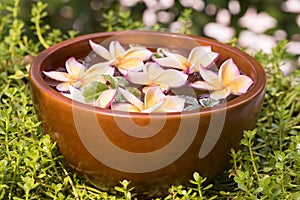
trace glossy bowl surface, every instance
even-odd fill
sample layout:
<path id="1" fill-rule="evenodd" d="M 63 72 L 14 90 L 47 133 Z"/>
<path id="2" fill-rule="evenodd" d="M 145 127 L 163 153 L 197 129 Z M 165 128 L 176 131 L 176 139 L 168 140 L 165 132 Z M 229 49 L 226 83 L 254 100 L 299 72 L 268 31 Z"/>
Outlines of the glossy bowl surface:
<path id="1" fill-rule="evenodd" d="M 255 125 L 263 99 L 266 79 L 264 71 L 257 61 L 245 53 L 231 46 L 217 42 L 213 40 L 197 36 L 176 34 L 164 32 L 134 31 L 125 32 L 112 32 L 89 34 L 64 41 L 49 48 L 39 54 L 34 60 L 30 69 L 30 82 L 35 109 L 45 133 L 50 134 L 53 140 L 57 141 L 60 152 L 68 163 L 102 188 L 110 188 L 123 179 L 131 180 L 137 191 L 161 190 L 178 183 L 187 183 L 192 177 L 193 172 L 198 172 L 202 175 L 211 179 L 226 169 L 229 163 L 229 148 L 238 148 L 239 142 L 242 137 L 243 130 L 252 129 Z M 106 46 L 111 40 L 118 40 L 123 44 L 138 43 L 150 48 L 165 47 L 186 52 L 198 45 L 211 46 L 213 51 L 220 53 L 219 64 L 231 57 L 239 68 L 254 81 L 247 93 L 216 107 L 201 110 L 178 113 L 161 113 L 147 114 L 118 112 L 107 109 L 102 109 L 72 101 L 62 95 L 46 83 L 42 73 L 45 70 L 53 70 L 64 66 L 65 61 L 71 57 L 82 59 L 91 51 L 89 44 L 90 39 Z"/>

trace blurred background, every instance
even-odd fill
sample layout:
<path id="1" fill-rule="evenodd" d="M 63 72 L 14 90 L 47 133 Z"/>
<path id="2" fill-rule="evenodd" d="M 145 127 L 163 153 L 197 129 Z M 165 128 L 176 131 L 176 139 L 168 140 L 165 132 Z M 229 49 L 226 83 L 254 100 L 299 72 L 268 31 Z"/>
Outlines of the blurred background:
<path id="1" fill-rule="evenodd" d="M 73 29 L 77 31 L 80 35 L 88 33 L 115 30 L 113 26 L 111 27 L 105 23 L 108 21 L 117 21 L 119 17 L 128 18 L 128 28 L 140 27 L 142 25 L 151 28 L 159 27 L 174 32 L 181 32 L 187 25 L 191 33 L 212 38 L 224 42 L 228 42 L 234 40 L 241 46 L 253 51 L 257 51 L 261 49 L 266 52 L 271 52 L 271 48 L 280 40 L 287 39 L 291 41 L 288 46 L 288 52 L 294 55 L 298 56 L 298 63 L 300 63 L 300 0 L 84 0 L 44 0 L 48 5 L 47 10 L 48 16 L 45 20 L 50 26 L 66 31 Z M 22 8 L 26 9 L 35 0 L 26 0 L 22 2 Z M 26 17 L 28 12 L 24 10 L 24 16 Z M 190 18 L 189 24 L 185 23 L 189 20 L 183 18 Z"/>

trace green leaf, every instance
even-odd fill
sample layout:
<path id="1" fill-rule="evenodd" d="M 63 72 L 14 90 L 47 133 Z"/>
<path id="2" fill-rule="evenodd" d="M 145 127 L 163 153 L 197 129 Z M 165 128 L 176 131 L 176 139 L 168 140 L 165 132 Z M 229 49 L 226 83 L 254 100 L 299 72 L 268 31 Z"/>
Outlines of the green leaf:
<path id="1" fill-rule="evenodd" d="M 116 89 L 119 85 L 119 83 L 118 79 L 110 75 L 106 74 L 102 74 L 101 76 L 107 81 L 109 82 L 112 87 L 112 88 Z"/>
<path id="2" fill-rule="evenodd" d="M 84 97 L 86 102 L 92 102 L 96 100 L 102 92 L 109 89 L 109 88 L 106 84 L 99 82 L 93 82 L 91 83 L 90 83 L 86 86 L 84 88 L 82 92 L 82 94 Z"/>
<path id="3" fill-rule="evenodd" d="M 199 100 L 200 104 L 205 108 L 206 108 L 212 107 L 219 104 L 220 102 L 217 100 L 210 98 L 203 98 Z"/>

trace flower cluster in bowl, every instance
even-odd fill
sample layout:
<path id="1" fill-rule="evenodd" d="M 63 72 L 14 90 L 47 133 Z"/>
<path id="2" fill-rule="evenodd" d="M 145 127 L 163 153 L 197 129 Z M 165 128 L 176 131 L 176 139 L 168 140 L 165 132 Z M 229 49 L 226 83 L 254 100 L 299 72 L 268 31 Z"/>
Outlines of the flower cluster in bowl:
<path id="1" fill-rule="evenodd" d="M 241 72 L 232 59 L 225 60 L 219 68 L 214 64 L 220 55 L 212 50 L 210 46 L 198 46 L 193 48 L 186 57 L 179 53 L 171 51 L 165 48 L 157 48 L 155 52 L 140 45 L 131 45 L 126 49 L 117 41 L 110 42 L 108 49 L 101 45 L 89 40 L 90 46 L 94 53 L 103 60 L 89 66 L 83 61 L 80 61 L 73 57 L 69 58 L 65 63 L 65 67 L 63 70 L 51 71 L 43 71 L 44 75 L 48 78 L 58 81 L 55 88 L 65 96 L 77 101 L 93 105 L 98 107 L 129 112 L 142 112 L 146 113 L 155 112 L 180 112 L 188 110 L 200 109 L 204 107 L 211 107 L 225 101 L 231 96 L 237 96 L 246 93 L 253 82 L 251 78 L 241 73 Z M 179 88 L 194 90 L 194 95 L 189 95 L 173 91 Z"/>

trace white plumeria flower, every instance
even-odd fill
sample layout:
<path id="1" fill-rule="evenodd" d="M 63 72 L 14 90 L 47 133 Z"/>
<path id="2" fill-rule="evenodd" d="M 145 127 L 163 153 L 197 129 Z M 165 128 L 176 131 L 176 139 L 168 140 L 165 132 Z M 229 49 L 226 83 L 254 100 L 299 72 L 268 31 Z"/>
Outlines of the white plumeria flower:
<path id="1" fill-rule="evenodd" d="M 219 70 L 218 74 L 209 70 L 200 67 L 200 73 L 204 81 L 197 81 L 191 84 L 192 87 L 197 89 L 213 91 L 210 95 L 211 98 L 216 99 L 221 99 L 225 98 L 231 94 L 240 95 L 246 93 L 249 88 L 253 83 L 252 79 L 245 75 L 241 75 L 239 69 L 235 64 L 232 59 L 227 59 L 221 66 Z"/>
<path id="2" fill-rule="evenodd" d="M 79 62 L 73 57 L 72 57 L 67 60 L 65 64 L 66 70 L 68 72 L 50 71 L 49 72 L 43 71 L 43 72 L 46 76 L 52 79 L 63 82 L 59 84 L 56 87 L 58 91 L 69 91 L 71 86 L 75 87 L 76 88 L 82 88 L 86 85 L 91 82 L 96 81 L 100 78 L 101 74 L 111 74 L 111 76 L 114 72 L 114 69 L 108 65 L 104 63 L 99 63 L 94 65 L 87 69 L 84 65 Z"/>
<path id="3" fill-rule="evenodd" d="M 160 86 L 161 90 L 164 92 L 170 89 L 168 88 L 171 87 L 176 88 L 185 84 L 187 80 L 188 77 L 189 76 L 177 70 L 173 69 L 166 69 L 166 70 L 162 68 L 156 63 L 152 62 L 149 62 L 145 64 L 145 70 L 141 72 L 131 72 L 129 71 L 126 76 L 126 79 L 131 82 L 135 84 L 146 85 L 147 87 L 144 87 L 143 91 L 146 92 L 147 88 L 153 86 Z"/>
<path id="4" fill-rule="evenodd" d="M 199 46 L 192 49 L 187 59 L 186 57 L 185 57 L 177 53 L 173 53 L 167 50 L 163 49 L 162 50 L 163 54 L 167 57 L 158 58 L 154 58 L 154 61 L 161 65 L 166 67 L 170 67 L 182 70 L 183 71 L 187 74 L 191 74 L 191 73 L 199 71 L 199 67 L 201 66 L 205 68 L 208 68 L 213 65 L 213 64 L 217 59 L 219 55 L 219 54 L 212 51 L 210 46 Z"/>
<path id="5" fill-rule="evenodd" d="M 122 94 L 129 103 L 122 103 L 112 104 L 111 106 L 112 110 L 116 110 L 130 112 L 141 112 L 145 113 L 158 112 L 180 112 L 184 109 L 185 99 L 176 96 L 164 95 L 164 94 L 158 86 L 153 86 L 155 87 L 151 87 L 145 92 L 144 102 L 142 101 L 126 90 L 119 88 L 120 93 Z"/>
<path id="6" fill-rule="evenodd" d="M 109 64 L 115 66 L 119 69 L 120 69 L 122 73 L 126 73 L 126 71 L 130 70 L 137 71 L 141 70 L 144 66 L 144 65 L 143 61 L 147 60 L 152 56 L 152 52 L 144 47 L 140 46 L 137 46 L 131 47 L 127 50 L 124 49 L 119 42 L 120 41 L 112 41 L 109 46 L 108 50 L 104 47 L 101 45 L 95 43 L 91 40 L 89 40 L 90 45 L 94 52 L 101 57 L 108 61 Z"/>

